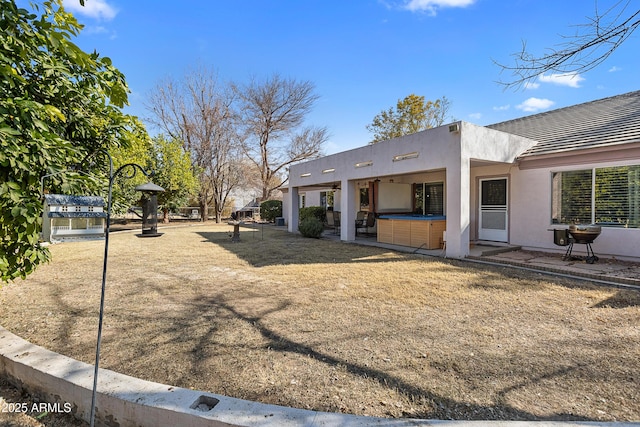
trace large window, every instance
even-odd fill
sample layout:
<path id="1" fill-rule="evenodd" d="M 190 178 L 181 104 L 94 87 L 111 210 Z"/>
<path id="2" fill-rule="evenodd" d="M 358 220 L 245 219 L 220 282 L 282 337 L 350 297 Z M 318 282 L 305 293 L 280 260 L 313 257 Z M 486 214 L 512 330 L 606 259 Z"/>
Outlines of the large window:
<path id="1" fill-rule="evenodd" d="M 557 224 L 588 223 L 598 223 L 603 225 L 634 228 L 640 228 L 640 165 L 589 169 L 553 173 L 552 180 L 552 223 Z"/>
<path id="2" fill-rule="evenodd" d="M 415 184 L 415 212 L 420 214 L 431 215 L 444 215 L 444 186 L 442 182 L 438 183 L 423 183 Z"/>

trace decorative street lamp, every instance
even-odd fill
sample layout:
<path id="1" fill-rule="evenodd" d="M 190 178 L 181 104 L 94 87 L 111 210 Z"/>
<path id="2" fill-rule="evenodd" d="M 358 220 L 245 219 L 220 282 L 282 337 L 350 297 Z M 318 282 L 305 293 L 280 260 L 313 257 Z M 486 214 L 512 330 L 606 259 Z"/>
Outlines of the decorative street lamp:
<path id="1" fill-rule="evenodd" d="M 90 427 L 94 427 L 95 423 L 95 411 L 101 340 L 103 324 L 105 294 L 110 226 L 112 199 L 112 189 L 115 178 L 121 174 L 125 178 L 129 179 L 134 177 L 138 170 L 148 177 L 148 173 L 139 165 L 135 163 L 129 163 L 120 167 L 114 172 L 113 159 L 106 150 L 100 150 L 98 153 L 107 157 L 109 162 L 109 174 L 105 239 L 101 293 L 98 332 L 97 337 L 93 387 L 90 418 Z M 157 237 L 163 234 L 157 232 L 157 193 L 164 191 L 163 188 L 150 182 L 135 188 L 143 193 L 143 201 L 148 198 L 153 207 L 147 205 L 146 209 L 152 209 L 149 211 L 149 218 L 146 222 L 144 217 L 142 233 L 146 237 Z M 143 202 L 143 211 L 144 213 L 145 207 Z"/>

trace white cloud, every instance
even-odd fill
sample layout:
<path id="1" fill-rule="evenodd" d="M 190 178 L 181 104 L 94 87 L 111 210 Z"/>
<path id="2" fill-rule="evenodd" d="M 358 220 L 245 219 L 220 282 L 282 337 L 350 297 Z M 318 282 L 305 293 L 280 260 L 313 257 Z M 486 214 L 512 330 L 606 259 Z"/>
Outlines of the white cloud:
<path id="1" fill-rule="evenodd" d="M 442 8 L 448 8 L 459 7 L 463 8 L 474 4 L 477 0 L 409 0 L 405 2 L 404 8 L 413 12 L 426 12 L 432 15 L 436 15 L 436 10 Z"/>
<path id="2" fill-rule="evenodd" d="M 96 26 L 86 25 L 83 30 L 86 34 L 99 35 L 107 35 L 110 40 L 113 40 L 117 38 L 117 33 L 105 27 L 100 25 Z"/>
<path id="3" fill-rule="evenodd" d="M 510 105 L 508 104 L 506 105 L 494 107 L 493 108 L 494 111 L 505 111 L 510 109 Z"/>
<path id="4" fill-rule="evenodd" d="M 85 29 L 86 33 L 91 34 L 105 34 L 109 33 L 109 31 L 106 27 L 102 26 L 87 26 L 89 27 L 85 27 Z"/>
<path id="5" fill-rule="evenodd" d="M 523 103 L 516 106 L 517 109 L 527 112 L 536 112 L 542 110 L 548 109 L 556 103 L 548 99 L 543 99 L 532 97 L 523 102 Z"/>
<path id="6" fill-rule="evenodd" d="M 540 82 L 549 83 L 562 86 L 566 86 L 576 88 L 580 87 L 580 83 L 586 79 L 577 73 L 564 73 L 560 74 L 541 75 L 539 78 Z"/>
<path id="7" fill-rule="evenodd" d="M 112 6 L 108 4 L 106 0 L 85 0 L 85 5 L 81 6 L 79 0 L 64 0 L 63 3 L 65 9 L 79 15 L 83 15 L 95 19 L 108 21 L 112 19 L 116 16 L 118 11 Z"/>
<path id="8" fill-rule="evenodd" d="M 525 82 L 524 87 L 525 90 L 532 89 L 538 89 L 540 86 L 540 84 L 535 82 Z"/>
<path id="9" fill-rule="evenodd" d="M 611 67 L 608 71 L 610 72 L 614 72 L 621 71 L 622 69 L 622 68 L 615 66 Z"/>
<path id="10" fill-rule="evenodd" d="M 473 113 L 469 114 L 469 117 L 474 120 L 479 120 L 482 116 L 482 114 L 480 113 Z"/>

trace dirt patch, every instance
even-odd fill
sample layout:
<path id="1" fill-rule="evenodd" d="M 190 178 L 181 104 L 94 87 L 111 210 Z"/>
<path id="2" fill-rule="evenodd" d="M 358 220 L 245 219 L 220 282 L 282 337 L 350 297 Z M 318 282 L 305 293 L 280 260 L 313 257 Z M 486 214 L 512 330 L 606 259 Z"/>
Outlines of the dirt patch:
<path id="1" fill-rule="evenodd" d="M 640 418 L 640 301 L 638 292 L 594 286 L 583 282 L 505 268 L 431 258 L 327 240 L 305 239 L 267 225 L 241 231 L 241 243 L 230 242 L 230 225 L 207 225 L 167 229 L 159 239 L 138 239 L 131 233 L 111 234 L 101 367 L 148 380 L 241 398 L 308 409 L 377 416 L 443 419 L 582 420 L 636 420 Z M 93 363 L 101 281 L 103 241 L 60 244 L 52 247 L 53 261 L 26 279 L 0 288 L 0 324 L 28 341 L 88 363 Z"/>

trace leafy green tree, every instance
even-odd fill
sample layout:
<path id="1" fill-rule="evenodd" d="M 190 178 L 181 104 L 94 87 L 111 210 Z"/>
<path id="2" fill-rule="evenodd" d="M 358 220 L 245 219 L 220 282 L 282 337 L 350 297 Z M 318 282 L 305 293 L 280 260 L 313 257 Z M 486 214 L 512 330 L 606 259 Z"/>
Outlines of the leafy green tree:
<path id="1" fill-rule="evenodd" d="M 260 206 L 260 215 L 262 220 L 269 221 L 274 221 L 278 217 L 282 217 L 282 211 L 283 209 L 281 200 L 269 200 L 261 203 Z"/>
<path id="2" fill-rule="evenodd" d="M 125 116 L 128 125 L 120 134 L 121 145 L 109 150 L 114 164 L 114 171 L 126 164 L 134 163 L 142 167 L 148 175 L 154 174 L 153 152 L 153 143 L 141 121 L 137 117 Z M 112 199 L 112 211 L 116 214 L 122 214 L 132 207 L 139 204 L 141 196 L 139 192 L 135 191 L 135 187 L 151 180 L 155 182 L 155 178 L 148 176 L 136 169 L 130 168 L 115 177 Z M 135 175 L 131 175 L 135 171 Z"/>
<path id="3" fill-rule="evenodd" d="M 374 117 L 372 123 L 366 126 L 367 130 L 374 134 L 374 139 L 369 143 L 371 144 L 399 137 L 442 125 L 446 119 L 451 103 L 445 96 L 434 101 L 426 101 L 424 96 L 420 96 L 411 94 L 403 99 L 398 101 L 395 109 L 391 108 L 383 111 Z"/>
<path id="4" fill-rule="evenodd" d="M 200 185 L 192 167 L 190 154 L 183 149 L 182 142 L 177 140 L 168 140 L 163 136 L 154 137 L 153 143 L 151 160 L 153 173 L 153 182 L 163 187 L 166 190 L 158 195 L 158 202 L 162 207 L 164 215 L 162 220 L 166 223 L 169 222 L 169 212 L 187 204 L 190 197 L 197 195 Z"/>
<path id="5" fill-rule="evenodd" d="M 49 0 L 32 6 L 32 11 L 17 7 L 14 0 L 2 0 L 0 5 L 0 73 L 3 79 L 0 88 L 0 278 L 4 281 L 26 276 L 34 270 L 38 264 L 47 260 L 49 255 L 45 247 L 39 245 L 42 209 L 41 178 L 53 192 L 72 192 L 88 180 L 77 179 L 82 176 L 68 171 L 70 165 L 81 163 L 88 154 L 125 144 L 121 138 L 131 123 L 121 111 L 127 100 L 128 89 L 123 75 L 112 64 L 111 60 L 96 53 L 85 53 L 70 40 L 78 35 L 81 27 L 72 15 L 64 11 L 60 0 Z"/>

